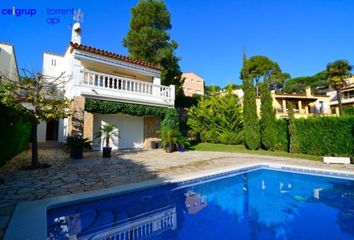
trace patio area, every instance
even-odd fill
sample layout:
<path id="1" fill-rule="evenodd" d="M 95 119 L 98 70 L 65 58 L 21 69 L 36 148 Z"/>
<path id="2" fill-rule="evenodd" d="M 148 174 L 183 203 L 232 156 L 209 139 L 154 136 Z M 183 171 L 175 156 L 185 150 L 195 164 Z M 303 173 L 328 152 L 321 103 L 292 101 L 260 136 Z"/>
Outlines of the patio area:
<path id="1" fill-rule="evenodd" d="M 32 201 L 52 197 L 113 187 L 155 179 L 165 181 L 184 176 L 192 176 L 197 173 L 210 172 L 219 169 L 224 169 L 258 163 L 274 163 L 327 169 L 332 170 L 341 170 L 354 173 L 354 165 L 326 165 L 321 162 L 297 159 L 269 156 L 261 156 L 236 153 L 191 151 L 182 153 L 176 152 L 169 155 L 162 150 L 138 151 L 124 151 L 114 152 L 112 159 L 101 159 L 101 152 L 93 152 L 85 153 L 85 158 L 81 160 L 75 160 L 69 159 L 68 154 L 57 148 L 48 148 L 39 150 L 39 157 L 41 161 L 51 164 L 52 168 L 30 171 L 21 168 L 30 164 L 30 151 L 24 152 L 13 159 L 0 169 L 0 176 L 5 179 L 5 183 L 0 185 L 0 238 L 1 240 L 16 204 L 23 201 Z"/>

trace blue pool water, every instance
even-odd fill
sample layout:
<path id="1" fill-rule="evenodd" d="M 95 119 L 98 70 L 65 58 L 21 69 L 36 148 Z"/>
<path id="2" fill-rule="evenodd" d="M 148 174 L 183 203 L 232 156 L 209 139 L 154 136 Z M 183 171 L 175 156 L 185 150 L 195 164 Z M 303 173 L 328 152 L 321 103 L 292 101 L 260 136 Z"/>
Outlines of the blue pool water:
<path id="1" fill-rule="evenodd" d="M 49 210 L 47 220 L 48 239 L 102 239 L 106 240 L 137 239 L 210 239 L 264 240 L 277 239 L 286 240 L 326 239 L 341 240 L 354 239 L 354 181 L 349 180 L 294 173 L 262 168 L 232 176 L 211 180 L 194 182 L 186 184 L 175 184 L 104 199 Z"/>

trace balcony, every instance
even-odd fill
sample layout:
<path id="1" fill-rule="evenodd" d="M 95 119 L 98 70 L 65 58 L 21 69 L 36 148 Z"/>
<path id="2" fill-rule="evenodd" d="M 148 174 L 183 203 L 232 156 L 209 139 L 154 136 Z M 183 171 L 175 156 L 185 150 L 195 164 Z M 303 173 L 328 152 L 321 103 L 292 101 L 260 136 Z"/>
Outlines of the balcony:
<path id="1" fill-rule="evenodd" d="M 174 85 L 166 86 L 154 84 L 149 82 L 136 80 L 109 74 L 108 74 L 86 70 L 81 71 L 81 76 L 80 85 L 78 86 L 81 95 L 95 98 L 120 101 L 125 102 L 143 104 L 161 106 L 173 106 L 175 98 L 175 89 Z"/>
<path id="2" fill-rule="evenodd" d="M 315 107 L 306 107 L 308 108 L 297 109 L 293 109 L 295 119 L 296 118 L 305 118 L 317 116 L 336 116 L 332 114 L 331 114 L 329 109 L 326 111 L 325 112 L 323 108 L 321 108 L 318 110 L 317 111 Z M 278 108 L 276 108 L 276 114 L 277 118 L 288 118 L 288 109 Z"/>

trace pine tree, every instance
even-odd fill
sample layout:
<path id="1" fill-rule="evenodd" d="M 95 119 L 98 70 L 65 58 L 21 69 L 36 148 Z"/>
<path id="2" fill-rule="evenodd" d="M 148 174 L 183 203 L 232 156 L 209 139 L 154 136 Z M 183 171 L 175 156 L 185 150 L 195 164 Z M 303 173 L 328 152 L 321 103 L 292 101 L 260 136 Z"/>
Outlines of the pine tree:
<path id="1" fill-rule="evenodd" d="M 277 138 L 277 130 L 276 123 L 275 110 L 273 107 L 272 102 L 272 98 L 271 93 L 269 89 L 269 82 L 267 78 L 265 78 L 264 83 L 260 85 L 261 89 L 261 105 L 260 109 L 261 113 L 260 125 L 261 141 L 262 146 L 266 149 L 274 151 L 273 150 L 275 149 Z"/>
<path id="2" fill-rule="evenodd" d="M 253 79 L 244 75 L 243 82 L 243 89 L 244 93 L 243 102 L 243 108 L 244 130 L 244 139 L 245 145 L 248 149 L 255 150 L 259 148 L 260 144 L 260 130 L 259 123 L 257 115 L 257 108 L 256 103 L 255 88 L 253 83 Z"/>
<path id="3" fill-rule="evenodd" d="M 179 59 L 174 52 L 178 46 L 176 42 L 170 39 L 168 32 L 172 27 L 170 19 L 170 14 L 163 1 L 157 0 L 140 0 L 136 6 L 131 9 L 132 17 L 130 23 L 130 29 L 123 41 L 123 45 L 128 48 L 129 54 L 132 57 L 144 60 L 160 66 L 163 68 L 161 76 L 161 83 L 165 85 L 175 84 L 177 95 L 181 90 L 181 71 L 178 63 Z"/>
<path id="4" fill-rule="evenodd" d="M 294 113 L 293 106 L 291 102 L 288 102 L 287 107 L 288 105 L 288 116 L 289 120 L 288 129 L 290 137 L 289 146 L 289 152 L 292 153 L 296 153 L 300 152 L 300 148 L 298 138 L 296 131 L 296 127 Z"/>

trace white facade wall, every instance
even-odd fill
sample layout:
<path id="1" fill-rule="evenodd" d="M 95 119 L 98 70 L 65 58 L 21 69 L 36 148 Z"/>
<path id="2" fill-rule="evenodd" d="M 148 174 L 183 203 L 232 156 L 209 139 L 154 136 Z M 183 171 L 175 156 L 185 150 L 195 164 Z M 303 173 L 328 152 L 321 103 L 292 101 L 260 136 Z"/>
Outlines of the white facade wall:
<path id="1" fill-rule="evenodd" d="M 46 140 L 46 131 L 47 123 L 44 121 L 40 121 L 39 125 L 37 127 L 37 138 L 38 142 L 45 142 Z"/>
<path id="2" fill-rule="evenodd" d="M 160 71 L 146 67 L 87 52 L 69 47 L 64 55 L 59 55 L 48 53 L 43 53 L 43 75 L 54 77 L 58 77 L 64 72 L 63 76 L 65 81 L 65 94 L 67 98 L 72 99 L 76 96 L 81 96 L 98 99 L 113 101 L 148 105 L 168 107 L 174 106 L 175 90 L 173 85 L 166 88 L 172 90 L 169 97 L 160 96 L 162 90 L 160 75 Z M 116 114 L 99 116 L 95 113 L 94 124 L 94 130 L 93 134 L 97 132 L 101 125 L 107 123 L 112 123 L 117 125 L 120 130 L 120 137 L 118 145 L 113 145 L 113 148 L 125 149 L 128 148 L 142 148 L 144 141 L 144 121 L 142 117 L 135 117 L 127 115 Z M 101 74 L 106 74 L 122 76 L 128 79 L 146 82 L 154 84 L 153 93 L 152 95 L 137 92 L 135 93 L 110 88 L 106 88 L 95 86 L 83 85 L 83 79 L 84 71 L 92 71 Z M 59 120 L 58 141 L 63 142 L 68 134 L 68 118 Z M 45 136 L 41 140 L 45 140 L 46 134 L 46 128 L 42 127 L 38 131 L 38 135 Z M 101 146 L 96 142 L 96 149 L 100 149 Z"/>
<path id="3" fill-rule="evenodd" d="M 11 44 L 0 43 L 0 76 L 4 75 L 7 78 L 13 80 L 17 80 L 19 76 L 18 75 L 18 71 L 15 53 L 14 48 Z"/>
<path id="4" fill-rule="evenodd" d="M 66 91 L 67 85 L 70 85 L 71 72 L 69 63 L 68 56 L 48 53 L 43 53 L 43 65 L 42 72 L 44 79 L 51 82 L 58 78 L 61 76 L 61 78 L 57 80 L 63 83 L 63 85 L 59 85 Z M 61 142 L 65 141 L 65 136 L 67 136 L 67 124 L 64 123 L 67 122 L 67 119 L 60 119 L 58 129 L 58 141 Z M 38 142 L 46 142 L 46 123 L 40 123 L 44 126 L 39 127 L 37 132 L 38 136 Z"/>

